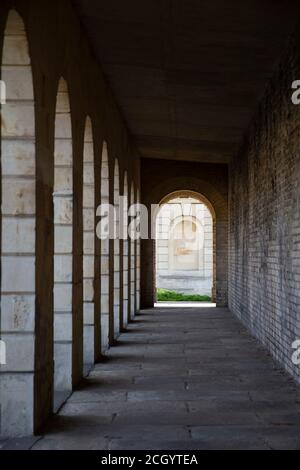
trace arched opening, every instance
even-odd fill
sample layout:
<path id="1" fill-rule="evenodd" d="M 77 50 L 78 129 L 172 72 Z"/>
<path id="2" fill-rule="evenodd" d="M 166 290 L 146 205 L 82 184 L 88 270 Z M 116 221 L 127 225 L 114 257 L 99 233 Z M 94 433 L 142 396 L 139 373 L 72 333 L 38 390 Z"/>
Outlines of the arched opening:
<path id="1" fill-rule="evenodd" d="M 135 288 L 136 290 L 135 275 L 136 265 L 135 254 L 136 240 L 135 242 L 134 237 L 131 237 L 130 244 L 130 317 L 131 321 L 134 318 L 136 310 L 135 303 L 136 299 Z M 131 186 L 130 204 L 132 207 L 135 203 L 135 196 L 134 185 L 133 182 Z"/>
<path id="2" fill-rule="evenodd" d="M 88 116 L 86 120 L 84 139 L 83 168 L 83 264 L 83 287 L 84 303 L 83 308 L 84 328 L 83 347 L 84 355 L 84 366 L 86 374 L 94 364 L 95 356 L 95 293 L 94 289 L 95 271 L 95 174 L 93 137 L 93 133 L 91 120 Z"/>
<path id="3" fill-rule="evenodd" d="M 107 239 L 101 240 L 101 338 L 102 350 L 103 352 L 107 350 L 109 346 L 109 248 L 110 242 L 108 237 Z M 109 204 L 109 169 L 108 152 L 107 143 L 104 142 L 102 151 L 101 174 L 101 204 Z"/>
<path id="4" fill-rule="evenodd" d="M 1 71 L 1 78 L 6 84 L 6 103 L 1 106 L 1 256 L 1 339 L 6 346 L 6 365 L 1 366 L 0 392 L 1 396 L 1 430 L 4 435 L 24 435 L 32 433 L 34 425 L 33 406 L 35 400 L 34 393 L 35 346 L 36 258 L 36 162 L 34 96 L 31 63 L 27 38 L 23 20 L 16 11 L 12 10 L 8 16 L 4 37 Z"/>
<path id="5" fill-rule="evenodd" d="M 116 158 L 115 162 L 114 177 L 114 197 L 115 219 L 115 227 L 114 250 L 114 337 L 115 339 L 119 336 L 120 332 L 120 237 L 119 232 L 120 222 L 119 218 L 120 196 L 119 168 L 118 160 Z"/>
<path id="6" fill-rule="evenodd" d="M 156 217 L 156 256 L 155 260 L 156 272 L 156 285 L 157 301 L 162 302 L 215 302 L 215 284 L 216 280 L 215 259 L 216 252 L 215 247 L 215 219 L 214 212 L 210 204 L 200 195 L 193 192 L 184 191 L 171 194 L 162 201 Z"/>
<path id="7" fill-rule="evenodd" d="M 58 407 L 72 390 L 72 365 L 73 343 L 73 320 L 72 316 L 73 298 L 73 179 L 73 155 L 71 118 L 68 87 L 66 81 L 61 77 L 58 87 L 56 107 L 55 128 L 54 173 L 54 190 L 53 194 L 54 214 L 54 410 Z"/>
<path id="8" fill-rule="evenodd" d="M 140 310 L 140 295 L 141 275 L 141 269 L 140 271 L 141 264 L 141 240 L 139 237 L 136 241 L 136 312 L 138 313 Z M 137 192 L 137 204 L 140 204 L 140 193 L 138 189 Z"/>
<path id="9" fill-rule="evenodd" d="M 123 205 L 123 237 L 124 235 L 123 244 L 123 316 L 122 314 L 123 319 L 121 327 L 126 328 L 128 324 L 129 317 L 129 313 L 128 309 L 129 305 L 129 275 L 128 271 L 129 263 L 128 255 L 129 253 L 128 230 L 128 177 L 126 171 L 124 176 Z"/>

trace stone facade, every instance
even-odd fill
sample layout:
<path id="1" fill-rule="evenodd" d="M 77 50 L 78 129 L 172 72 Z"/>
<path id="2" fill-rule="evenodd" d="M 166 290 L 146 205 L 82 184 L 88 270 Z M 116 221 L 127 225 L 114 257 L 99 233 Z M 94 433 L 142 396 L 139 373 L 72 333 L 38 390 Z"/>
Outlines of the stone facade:
<path id="1" fill-rule="evenodd" d="M 202 203 L 196 199 L 186 197 L 184 198 L 175 198 L 162 206 L 157 217 L 156 224 L 156 287 L 186 294 L 196 294 L 212 296 L 213 280 L 213 218 L 208 208 Z"/>
<path id="2" fill-rule="evenodd" d="M 288 50 L 270 83 L 239 154 L 235 158 L 230 169 L 230 263 L 229 286 L 229 306 L 235 314 L 268 349 L 273 357 L 277 359 L 296 380 L 300 381 L 300 368 L 292 363 L 293 342 L 300 339 L 300 202 L 299 195 L 300 167 L 299 139 L 300 133 L 300 108 L 292 103 L 292 83 L 300 77 L 299 29 L 291 42 Z"/>

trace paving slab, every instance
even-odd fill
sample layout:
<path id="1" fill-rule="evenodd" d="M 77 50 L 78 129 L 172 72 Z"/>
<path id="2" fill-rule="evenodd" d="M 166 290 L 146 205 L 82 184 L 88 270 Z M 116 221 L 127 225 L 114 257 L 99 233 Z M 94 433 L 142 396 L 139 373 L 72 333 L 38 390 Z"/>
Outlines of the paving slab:
<path id="1" fill-rule="evenodd" d="M 57 416 L 50 420 L 41 439 L 31 446 L 35 450 L 65 449 L 118 450 L 163 450 L 300 449 L 300 389 L 228 310 L 213 308 L 158 308 L 142 312 L 138 319 L 129 325 L 127 331 L 121 335 L 116 346 L 109 350 L 103 363 L 97 364 L 78 389 L 66 402 Z"/>
<path id="2" fill-rule="evenodd" d="M 2 451 L 20 451 L 29 450 L 41 439 L 38 437 L 35 436 L 31 437 L 15 438 L 6 440 L 6 441 L 1 448 Z"/>

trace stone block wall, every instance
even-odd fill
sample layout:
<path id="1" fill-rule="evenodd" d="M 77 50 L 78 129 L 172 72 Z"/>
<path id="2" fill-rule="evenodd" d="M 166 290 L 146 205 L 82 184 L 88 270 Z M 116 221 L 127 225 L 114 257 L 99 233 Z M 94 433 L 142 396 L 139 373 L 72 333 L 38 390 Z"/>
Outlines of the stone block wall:
<path id="1" fill-rule="evenodd" d="M 156 280 L 157 288 L 161 288 L 186 294 L 198 294 L 212 296 L 213 272 L 213 221 L 212 216 L 209 210 L 206 206 L 195 199 L 189 198 L 184 199 L 174 199 L 163 205 L 158 215 L 156 223 Z M 187 257 L 176 253 L 184 238 L 194 242 L 189 248 L 193 247 L 193 252 L 189 254 L 189 263 L 186 262 Z M 185 222 L 184 229 L 184 234 L 182 234 L 182 223 Z M 194 234 L 191 229 L 195 229 Z"/>
<path id="2" fill-rule="evenodd" d="M 229 304 L 231 310 L 268 349 L 272 355 L 296 380 L 300 381 L 300 368 L 292 363 L 292 343 L 300 337 L 300 107 L 292 104 L 292 81 L 300 79 L 300 29 L 292 39 L 282 60 L 269 84 L 240 151 L 232 163 L 230 170 L 230 237 Z"/>
<path id="3" fill-rule="evenodd" d="M 38 431 L 53 409 L 53 335 L 57 336 L 57 344 L 69 343 L 68 356 L 72 366 L 70 387 L 76 386 L 83 376 L 83 331 L 94 324 L 94 355 L 101 358 L 100 312 L 105 311 L 103 325 L 103 347 L 113 335 L 104 330 L 113 322 L 114 260 L 113 245 L 106 258 L 102 258 L 102 268 L 106 280 L 101 284 L 101 242 L 95 240 L 95 275 L 92 283 L 92 271 L 84 277 L 83 254 L 88 242 L 84 234 L 94 223 L 94 215 L 85 218 L 91 206 L 97 207 L 101 201 L 101 165 L 104 147 L 107 151 L 107 174 L 112 175 L 117 158 L 121 181 L 126 170 L 130 187 L 139 185 L 139 161 L 115 101 L 83 31 L 70 0 L 37 1 L 33 0 L 2 0 L 0 6 L 0 34 L 1 78 L 7 82 L 8 100 L 1 110 L 1 221 L 0 240 L 2 249 L 0 339 L 4 339 L 7 345 L 8 360 L 6 366 L 1 366 L 0 391 L 1 406 L 0 433 L 4 436 L 18 436 Z M 86 119 L 90 116 L 93 132 L 94 172 L 95 201 L 87 200 L 83 193 L 84 139 Z M 57 109 L 58 85 L 62 78 L 67 85 L 70 111 L 66 112 L 63 92 Z M 53 192 L 59 193 L 61 182 L 69 178 L 72 187 L 71 202 L 65 193 L 53 200 Z M 83 314 L 84 307 L 94 299 L 95 305 L 94 320 Z M 112 177 L 109 190 L 109 202 L 113 204 L 114 182 Z M 100 306 L 100 298 L 104 303 L 106 291 L 110 296 L 108 309 L 107 304 Z M 55 299 L 53 298 L 54 274 L 58 280 Z M 54 219 L 57 214 L 66 215 L 66 220 Z M 61 282 L 68 283 L 68 289 L 60 290 Z M 73 159 L 71 167 L 65 159 Z M 129 271 L 133 261 L 129 258 Z M 57 158 L 54 165 L 54 153 Z M 57 256 L 54 264 L 54 252 Z M 70 335 L 65 335 L 68 328 Z"/>

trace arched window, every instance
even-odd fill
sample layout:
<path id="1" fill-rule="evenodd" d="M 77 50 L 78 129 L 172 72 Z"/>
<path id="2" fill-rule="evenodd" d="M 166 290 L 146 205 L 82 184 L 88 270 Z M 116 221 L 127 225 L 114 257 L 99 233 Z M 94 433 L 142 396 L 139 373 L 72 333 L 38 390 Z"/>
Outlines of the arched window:
<path id="1" fill-rule="evenodd" d="M 24 22 L 15 10 L 9 12 L 4 38 L 1 77 L 6 84 L 7 101 L 1 108 L 1 165 L 2 169 L 1 242 L 1 339 L 6 345 L 6 365 L 2 365 L 1 372 L 6 373 L 1 376 L 1 421 L 2 433 L 11 436 L 31 434 L 34 426 L 33 405 L 34 401 L 35 307 L 36 285 L 35 281 L 36 259 L 36 169 L 34 96 L 31 63 Z"/>
<path id="2" fill-rule="evenodd" d="M 93 133 L 91 120 L 88 116 L 86 120 L 84 139 L 83 168 L 83 263 L 83 287 L 84 303 L 83 307 L 84 329 L 84 360 L 85 374 L 89 370 L 94 363 L 95 357 L 95 304 L 94 300 L 95 258 L 95 173 L 94 160 Z"/>
<path id="3" fill-rule="evenodd" d="M 108 237 L 106 240 L 101 240 L 101 342 L 103 351 L 107 350 L 109 346 L 109 245 L 110 245 Z M 108 152 L 107 144 L 104 141 L 102 154 L 101 173 L 101 204 L 109 204 L 109 175 Z"/>
<path id="4" fill-rule="evenodd" d="M 124 231 L 123 252 L 123 325 L 121 325 L 125 328 L 127 327 L 129 318 L 129 313 L 128 309 L 129 305 L 129 280 L 128 269 L 129 263 L 128 254 L 129 250 L 128 245 L 129 247 L 128 238 L 128 179 L 127 172 L 125 172 L 124 179 L 124 193 L 123 191 L 124 199 L 124 211 L 123 220 L 124 228 L 123 233 Z"/>
<path id="5" fill-rule="evenodd" d="M 115 162 L 114 181 L 114 198 L 115 218 L 116 216 L 115 225 L 114 256 L 114 337 L 117 338 L 120 333 L 120 249 L 119 226 L 120 222 L 119 217 L 120 195 L 119 168 L 118 160 L 116 158 Z"/>
<path id="6" fill-rule="evenodd" d="M 73 296 L 73 169 L 72 128 L 68 88 L 65 80 L 61 78 L 59 82 L 56 107 L 55 128 L 54 173 L 54 190 L 53 194 L 54 210 L 54 319 L 54 404 L 56 409 L 72 390 L 72 378 L 73 320 L 72 316 Z"/>

